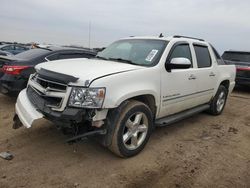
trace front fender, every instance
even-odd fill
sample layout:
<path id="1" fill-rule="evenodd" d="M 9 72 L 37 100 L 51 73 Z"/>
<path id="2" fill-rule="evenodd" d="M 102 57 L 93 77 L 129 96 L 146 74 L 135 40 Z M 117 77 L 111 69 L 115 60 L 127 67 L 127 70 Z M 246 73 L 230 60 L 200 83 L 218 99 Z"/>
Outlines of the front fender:
<path id="1" fill-rule="evenodd" d="M 105 102 L 104 100 L 103 108 L 115 108 L 119 106 L 122 102 L 128 99 L 143 95 L 152 95 L 155 99 L 155 101 L 157 108 L 160 104 L 160 83 L 161 85 L 159 70 L 155 67 L 151 67 L 149 68 L 141 69 L 122 73 L 118 74 L 112 75 L 98 79 L 93 82 L 90 87 L 105 87 L 106 89 Z"/>
<path id="2" fill-rule="evenodd" d="M 134 98 L 139 96 L 150 95 L 154 97 L 155 101 L 157 101 L 157 93 L 154 92 L 150 90 L 141 90 L 139 91 L 134 91 L 120 96 L 117 101 L 115 105 L 117 107 L 123 102 L 129 99 Z M 158 106 L 157 103 L 156 106 Z"/>

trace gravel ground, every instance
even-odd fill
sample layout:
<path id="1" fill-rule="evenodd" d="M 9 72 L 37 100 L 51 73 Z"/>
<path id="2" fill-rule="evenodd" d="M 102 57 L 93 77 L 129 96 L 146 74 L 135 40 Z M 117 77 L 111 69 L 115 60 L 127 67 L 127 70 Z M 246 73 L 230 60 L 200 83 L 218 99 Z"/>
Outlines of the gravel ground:
<path id="1" fill-rule="evenodd" d="M 48 123 L 39 125 L 30 129 L 21 128 L 17 130 L 12 130 L 12 121 L 14 110 L 15 99 L 0 95 L 0 152 L 5 151 L 9 151 L 14 155 L 14 159 L 9 161 L 0 158 L 0 188 L 25 187 L 39 188 L 50 187 L 104 187 L 174 187 L 178 188 L 185 187 L 250 187 L 250 90 L 238 89 L 231 94 L 224 112 L 221 116 L 214 117 L 204 113 L 200 114 L 167 127 L 156 129 L 152 135 L 150 140 L 145 149 L 138 156 L 128 159 L 122 159 L 115 156 L 110 152 L 96 143 L 89 140 L 79 143 L 71 145 L 65 144 L 66 136 L 62 135 L 52 124 Z"/>

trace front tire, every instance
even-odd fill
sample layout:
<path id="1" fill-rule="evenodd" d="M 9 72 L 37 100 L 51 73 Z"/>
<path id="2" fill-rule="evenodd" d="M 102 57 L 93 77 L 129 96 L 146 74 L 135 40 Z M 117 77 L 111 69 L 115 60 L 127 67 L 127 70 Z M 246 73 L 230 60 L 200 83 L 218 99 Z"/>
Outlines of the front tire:
<path id="1" fill-rule="evenodd" d="M 226 86 L 220 85 L 217 92 L 215 96 L 211 102 L 209 112 L 211 113 L 209 114 L 216 115 L 220 115 L 223 111 L 226 104 L 228 94 L 228 90 L 224 87 Z"/>
<path id="2" fill-rule="evenodd" d="M 131 100 L 125 105 L 121 111 L 121 114 L 116 114 L 120 116 L 119 117 L 117 122 L 114 126 L 115 128 L 111 143 L 109 149 L 116 154 L 121 157 L 131 157 L 137 155 L 145 146 L 151 134 L 153 126 L 153 116 L 151 111 L 149 107 L 143 103 L 138 101 Z"/>

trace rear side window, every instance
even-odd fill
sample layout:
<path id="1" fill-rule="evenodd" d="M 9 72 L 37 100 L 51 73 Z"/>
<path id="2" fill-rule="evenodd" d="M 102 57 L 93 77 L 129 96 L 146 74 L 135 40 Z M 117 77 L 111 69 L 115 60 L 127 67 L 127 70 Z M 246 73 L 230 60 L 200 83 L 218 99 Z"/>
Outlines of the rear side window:
<path id="1" fill-rule="evenodd" d="M 14 50 L 14 45 L 9 45 L 4 47 L 3 46 L 2 50 Z"/>
<path id="2" fill-rule="evenodd" d="M 15 49 L 18 50 L 26 50 L 26 48 L 21 46 L 15 46 Z"/>
<path id="3" fill-rule="evenodd" d="M 180 44 L 176 46 L 175 46 L 171 54 L 170 59 L 171 62 L 171 59 L 176 58 L 186 58 L 190 60 L 190 62 L 192 62 L 192 58 L 190 49 L 189 44 Z"/>
<path id="4" fill-rule="evenodd" d="M 195 45 L 194 46 L 194 47 L 196 55 L 197 60 L 198 68 L 203 68 L 210 67 L 211 65 L 211 59 L 209 51 L 207 46 Z"/>
<path id="5" fill-rule="evenodd" d="M 216 58 L 218 64 L 221 65 L 225 65 L 224 61 L 223 60 L 215 48 L 211 45 L 213 51 Z"/>

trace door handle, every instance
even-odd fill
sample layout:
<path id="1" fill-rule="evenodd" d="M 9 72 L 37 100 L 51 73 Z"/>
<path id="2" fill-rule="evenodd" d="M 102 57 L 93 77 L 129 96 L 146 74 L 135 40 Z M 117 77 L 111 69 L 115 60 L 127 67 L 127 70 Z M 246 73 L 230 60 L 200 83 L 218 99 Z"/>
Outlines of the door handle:
<path id="1" fill-rule="evenodd" d="M 196 76 L 192 74 L 193 75 L 190 75 L 188 79 L 191 80 L 195 80 L 196 78 Z"/>
<path id="2" fill-rule="evenodd" d="M 213 72 L 210 72 L 209 76 L 212 77 L 216 76 L 217 75 Z"/>

